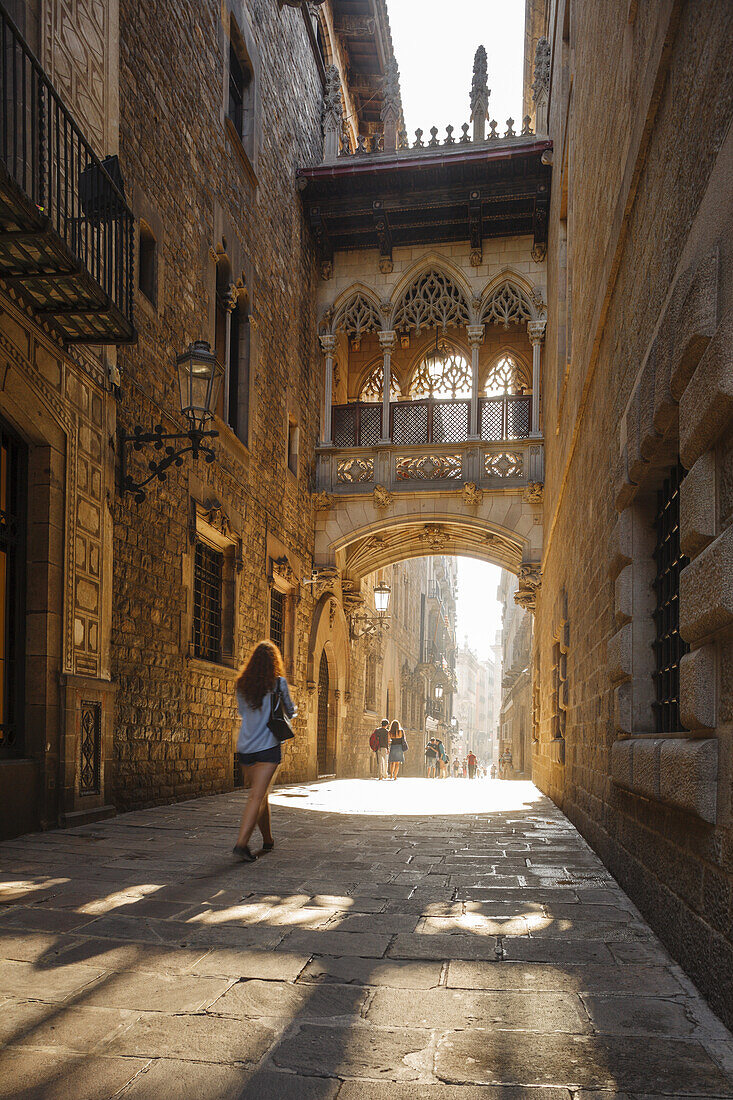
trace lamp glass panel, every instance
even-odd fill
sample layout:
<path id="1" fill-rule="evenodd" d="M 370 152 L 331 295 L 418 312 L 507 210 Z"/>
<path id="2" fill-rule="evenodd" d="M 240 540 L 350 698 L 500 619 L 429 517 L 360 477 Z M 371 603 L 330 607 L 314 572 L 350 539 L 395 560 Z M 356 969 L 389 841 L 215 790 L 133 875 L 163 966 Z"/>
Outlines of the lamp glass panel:
<path id="1" fill-rule="evenodd" d="M 390 593 L 390 588 L 386 585 L 378 585 L 374 590 L 374 596 L 376 611 L 381 614 L 387 611 L 389 605 Z"/>

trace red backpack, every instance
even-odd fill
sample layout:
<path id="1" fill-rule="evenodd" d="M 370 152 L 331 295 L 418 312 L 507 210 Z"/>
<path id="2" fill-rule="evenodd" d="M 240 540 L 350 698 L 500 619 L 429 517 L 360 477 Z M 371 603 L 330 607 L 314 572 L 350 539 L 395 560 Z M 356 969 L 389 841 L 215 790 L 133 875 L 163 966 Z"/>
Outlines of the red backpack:
<path id="1" fill-rule="evenodd" d="M 377 730 L 374 730 L 370 736 L 369 742 L 369 746 L 372 751 L 376 752 L 379 748 L 379 740 Z"/>

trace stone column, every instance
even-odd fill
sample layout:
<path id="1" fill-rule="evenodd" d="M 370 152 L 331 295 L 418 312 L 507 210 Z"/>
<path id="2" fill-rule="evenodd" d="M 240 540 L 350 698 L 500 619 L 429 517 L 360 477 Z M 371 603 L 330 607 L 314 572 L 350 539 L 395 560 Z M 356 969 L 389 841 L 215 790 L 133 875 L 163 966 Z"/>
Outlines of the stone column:
<path id="1" fill-rule="evenodd" d="M 540 424 L 540 397 L 541 375 L 541 348 L 545 333 L 546 321 L 537 321 L 535 322 L 528 322 L 527 329 L 533 352 L 532 385 L 532 424 L 531 437 L 541 437 Z"/>
<path id="2" fill-rule="evenodd" d="M 331 434 L 333 373 L 334 352 L 336 345 L 336 336 L 332 334 L 325 334 L 320 336 L 320 342 L 325 358 L 325 377 L 322 434 L 322 445 L 330 447 L 332 440 Z"/>
<path id="3" fill-rule="evenodd" d="M 467 325 L 467 333 L 471 351 L 472 386 L 469 425 L 469 439 L 479 439 L 479 413 L 478 408 L 479 396 L 479 349 L 484 337 L 485 325 Z"/>
<path id="4" fill-rule="evenodd" d="M 391 380 L 391 354 L 396 342 L 396 333 L 392 331 L 380 331 L 378 336 L 383 353 L 383 379 L 382 402 L 382 437 L 379 444 L 390 444 L 390 402 Z"/>

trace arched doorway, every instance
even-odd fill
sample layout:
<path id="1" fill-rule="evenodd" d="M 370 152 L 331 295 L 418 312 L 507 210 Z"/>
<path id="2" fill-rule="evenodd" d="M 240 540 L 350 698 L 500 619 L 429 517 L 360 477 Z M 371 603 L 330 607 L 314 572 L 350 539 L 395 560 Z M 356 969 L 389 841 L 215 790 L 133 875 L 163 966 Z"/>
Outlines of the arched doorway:
<path id="1" fill-rule="evenodd" d="M 332 762 L 329 750 L 329 716 L 330 682 L 328 659 L 325 650 L 321 654 L 319 669 L 318 690 L 317 745 L 317 771 L 319 776 L 333 773 Z"/>

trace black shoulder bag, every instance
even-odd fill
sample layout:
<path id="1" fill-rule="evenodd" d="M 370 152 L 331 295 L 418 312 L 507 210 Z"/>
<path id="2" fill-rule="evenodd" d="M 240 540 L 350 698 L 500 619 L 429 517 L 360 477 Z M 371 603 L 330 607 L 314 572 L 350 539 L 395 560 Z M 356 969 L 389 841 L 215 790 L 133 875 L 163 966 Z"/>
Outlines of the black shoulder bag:
<path id="1" fill-rule="evenodd" d="M 279 742 L 283 742 L 294 737 L 294 732 L 290 720 L 285 711 L 283 701 L 282 693 L 279 684 L 271 694 L 271 705 L 270 716 L 267 724 L 269 729 Z"/>

